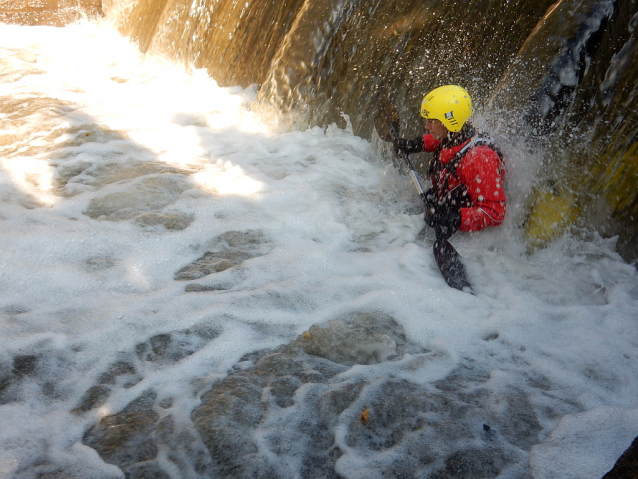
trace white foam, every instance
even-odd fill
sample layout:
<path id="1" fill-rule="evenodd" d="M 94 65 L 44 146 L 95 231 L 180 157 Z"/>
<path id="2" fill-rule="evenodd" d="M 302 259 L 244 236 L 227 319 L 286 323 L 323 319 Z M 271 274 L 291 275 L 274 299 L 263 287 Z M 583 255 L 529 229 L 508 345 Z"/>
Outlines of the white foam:
<path id="1" fill-rule="evenodd" d="M 617 459 L 631 444 L 638 432 L 638 409 L 627 409 L 611 407 L 599 407 L 586 412 L 563 417 L 557 427 L 543 443 L 532 448 L 531 462 L 534 472 L 534 477 L 540 479 L 559 477 L 567 479 L 599 479 L 612 469 Z"/>

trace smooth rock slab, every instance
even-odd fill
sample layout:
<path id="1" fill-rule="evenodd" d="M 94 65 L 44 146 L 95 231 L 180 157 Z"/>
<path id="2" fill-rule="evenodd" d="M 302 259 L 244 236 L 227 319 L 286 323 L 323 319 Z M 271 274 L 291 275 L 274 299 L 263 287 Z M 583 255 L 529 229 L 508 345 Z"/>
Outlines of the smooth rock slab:
<path id="1" fill-rule="evenodd" d="M 289 343 L 274 350 L 257 351 L 244 356 L 225 378 L 212 383 L 188 418 L 172 415 L 172 400 L 155 401 L 151 392 L 128 406 L 124 411 L 102 420 L 85 434 L 85 443 L 95 448 L 106 461 L 120 466 L 127 476 L 138 478 L 153 474 L 163 478 L 160 465 L 169 459 L 185 478 L 197 471 L 198 477 L 267 478 L 294 477 L 332 478 L 349 477 L 391 477 L 445 479 L 513 477 L 529 479 L 528 451 L 541 428 L 532 403 L 519 390 L 490 389 L 490 373 L 469 362 L 451 372 L 448 377 L 432 384 L 417 384 L 399 376 L 402 367 L 439 360 L 437 354 L 410 343 L 399 323 L 382 312 L 361 312 L 316 325 Z M 160 363 L 172 355 L 170 336 L 157 335 L 136 349 L 138 359 Z M 125 362 L 113 364 L 100 378 L 110 386 L 133 372 Z M 161 451 L 168 451 L 160 462 Z"/>
<path id="2" fill-rule="evenodd" d="M 260 231 L 252 230 L 245 231 L 229 231 L 213 239 L 208 251 L 189 265 L 183 267 L 175 273 L 174 279 L 180 281 L 187 281 L 199 279 L 212 274 L 221 272 L 240 265 L 246 260 L 266 254 L 270 249 L 270 242 Z M 208 285 L 186 286 L 187 292 L 198 292 L 223 289 L 218 287 L 205 288 Z"/>

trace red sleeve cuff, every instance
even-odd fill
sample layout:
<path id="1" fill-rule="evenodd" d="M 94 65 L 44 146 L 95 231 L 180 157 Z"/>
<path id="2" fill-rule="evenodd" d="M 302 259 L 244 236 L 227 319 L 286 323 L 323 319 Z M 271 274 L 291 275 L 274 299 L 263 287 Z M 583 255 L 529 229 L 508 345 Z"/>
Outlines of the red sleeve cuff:
<path id="1" fill-rule="evenodd" d="M 435 140 L 431 134 L 425 134 L 423 137 L 423 141 L 424 147 L 426 152 L 431 152 L 435 151 L 438 147 L 440 143 L 440 141 L 439 140 Z"/>

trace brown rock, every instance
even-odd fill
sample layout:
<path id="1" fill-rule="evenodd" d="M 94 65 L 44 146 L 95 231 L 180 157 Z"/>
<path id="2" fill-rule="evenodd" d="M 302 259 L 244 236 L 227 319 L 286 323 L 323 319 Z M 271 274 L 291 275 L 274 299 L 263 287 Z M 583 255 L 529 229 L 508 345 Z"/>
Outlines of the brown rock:
<path id="1" fill-rule="evenodd" d="M 123 468 L 127 468 L 135 464 L 155 459 L 159 451 L 153 434 L 157 426 L 158 414 L 152 409 L 156 395 L 153 391 L 148 391 L 131 403 L 122 411 L 114 415 L 103 417 L 100 422 L 87 431 L 83 439 L 84 443 L 96 450 L 107 463 L 115 464 Z"/>
<path id="2" fill-rule="evenodd" d="M 85 15 L 89 17 L 103 16 L 102 5 L 102 0 L 3 0 L 0 4 L 0 22 L 4 23 L 24 25 L 41 25 L 56 26 L 60 27 L 76 21 L 80 19 Z"/>

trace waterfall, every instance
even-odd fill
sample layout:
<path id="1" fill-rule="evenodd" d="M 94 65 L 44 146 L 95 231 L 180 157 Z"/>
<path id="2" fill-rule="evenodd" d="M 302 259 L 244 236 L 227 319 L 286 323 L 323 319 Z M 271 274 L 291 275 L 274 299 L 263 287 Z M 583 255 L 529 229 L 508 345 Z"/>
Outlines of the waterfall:
<path id="1" fill-rule="evenodd" d="M 135 1 L 105 3 L 107 14 L 124 34 L 136 40 L 143 51 L 158 53 L 189 66 L 206 69 L 221 85 L 258 85 L 260 107 L 274 109 L 281 127 L 289 129 L 343 122 L 342 114 L 348 115 L 356 134 L 370 139 L 373 134 L 373 120 L 380 99 L 389 97 L 399 109 L 405 132 L 419 134 L 418 104 L 424 92 L 442 84 L 459 83 L 472 92 L 477 110 L 511 135 L 542 149 L 543 161 L 525 215 L 520 219 L 530 243 L 543 245 L 572 225 L 596 229 L 607 236 L 620 235 L 619 250 L 630 261 L 638 257 L 638 229 L 633 218 L 638 214 L 636 144 L 636 97 L 638 60 L 636 56 L 636 2 L 613 0 L 511 2 L 487 1 L 451 2 L 423 1 L 292 0 L 283 2 L 215 0 L 143 0 Z"/>

